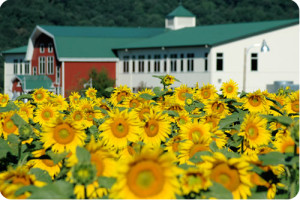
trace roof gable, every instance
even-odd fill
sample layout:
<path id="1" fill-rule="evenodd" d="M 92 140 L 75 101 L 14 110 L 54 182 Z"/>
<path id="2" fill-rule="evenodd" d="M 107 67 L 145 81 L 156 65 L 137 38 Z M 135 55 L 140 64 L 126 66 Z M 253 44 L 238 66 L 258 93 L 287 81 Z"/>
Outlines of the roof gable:
<path id="1" fill-rule="evenodd" d="M 181 5 L 180 4 L 177 8 L 167 15 L 167 17 L 195 17 L 195 15 Z"/>
<path id="2" fill-rule="evenodd" d="M 54 89 L 52 86 L 52 82 L 50 78 L 48 76 L 44 75 L 16 75 L 17 78 L 21 81 L 23 90 L 32 90 L 37 89 L 42 87 L 46 89 Z"/>
<path id="3" fill-rule="evenodd" d="M 4 54 L 21 54 L 19 53 L 24 54 L 25 54 L 27 49 L 27 46 L 23 46 L 21 47 L 15 48 L 7 50 L 2 52 Z"/>

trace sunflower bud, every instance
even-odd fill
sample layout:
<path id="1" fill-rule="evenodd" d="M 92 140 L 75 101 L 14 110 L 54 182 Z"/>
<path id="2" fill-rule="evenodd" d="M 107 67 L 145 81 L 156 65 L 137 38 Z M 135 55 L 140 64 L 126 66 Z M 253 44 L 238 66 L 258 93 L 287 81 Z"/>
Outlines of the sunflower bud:
<path id="1" fill-rule="evenodd" d="M 97 176 L 96 177 L 97 171 L 95 165 L 94 165 L 90 163 L 80 163 L 76 165 L 71 169 L 72 171 L 72 177 L 75 183 L 83 185 L 88 185 L 95 181 Z"/>

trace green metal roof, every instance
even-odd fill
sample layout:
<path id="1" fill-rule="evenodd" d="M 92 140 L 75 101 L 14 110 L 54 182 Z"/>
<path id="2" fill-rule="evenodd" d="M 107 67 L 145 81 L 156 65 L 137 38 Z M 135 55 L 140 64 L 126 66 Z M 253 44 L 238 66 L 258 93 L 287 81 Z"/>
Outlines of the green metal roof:
<path id="1" fill-rule="evenodd" d="M 115 54 L 113 53 L 112 49 L 147 38 L 166 32 L 167 30 L 163 28 L 129 28 L 107 27 L 81 27 L 59 26 L 39 26 L 43 29 L 49 33 L 54 36 L 56 48 L 57 55 L 59 59 L 62 58 L 116 58 Z"/>
<path id="2" fill-rule="evenodd" d="M 167 15 L 167 17 L 194 17 L 196 16 L 181 5 L 180 4 L 177 8 Z"/>
<path id="3" fill-rule="evenodd" d="M 291 19 L 289 20 L 267 21 L 261 22 L 239 23 L 233 24 L 211 25 L 203 25 L 196 27 L 185 28 L 177 30 L 171 31 L 140 41 L 127 45 L 121 46 L 117 49 L 153 48 L 160 47 L 167 47 L 200 46 L 205 45 L 214 46 L 229 42 L 263 33 L 300 23 L 298 19 Z"/>
<path id="4" fill-rule="evenodd" d="M 48 76 L 44 75 L 16 75 L 16 76 L 21 82 L 24 91 L 25 90 L 32 90 L 37 89 L 42 87 L 45 89 L 54 89 L 52 86 L 52 81 Z"/>
<path id="5" fill-rule="evenodd" d="M 24 53 L 25 54 L 27 50 L 27 46 L 24 46 L 20 47 L 7 50 L 2 52 L 4 54 L 11 54 Z"/>

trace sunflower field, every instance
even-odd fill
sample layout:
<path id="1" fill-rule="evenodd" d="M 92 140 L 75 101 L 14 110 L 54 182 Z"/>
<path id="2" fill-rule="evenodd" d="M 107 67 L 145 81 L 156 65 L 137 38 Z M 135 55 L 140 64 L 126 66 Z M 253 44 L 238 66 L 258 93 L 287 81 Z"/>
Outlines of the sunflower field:
<path id="1" fill-rule="evenodd" d="M 66 99 L 42 88 L 34 90 L 32 94 L 23 94 L 13 101 L 5 94 L 0 94 L 0 193 L 8 199 L 20 199 L 24 198 L 35 199 L 147 199 L 208 199 L 212 198 L 223 199 L 287 199 L 295 197 L 299 189 L 299 91 L 292 91 L 288 88 L 279 89 L 276 94 L 258 90 L 250 93 L 238 92 L 238 85 L 232 80 L 223 83 L 219 92 L 214 85 L 208 84 L 191 88 L 183 84 L 179 87 L 170 88 L 176 80 L 172 75 L 158 76 L 163 86 L 144 90 L 134 93 L 126 86 L 105 89 L 111 93 L 110 98 L 97 97 L 95 88 L 89 88 L 81 95 L 75 91 Z"/>

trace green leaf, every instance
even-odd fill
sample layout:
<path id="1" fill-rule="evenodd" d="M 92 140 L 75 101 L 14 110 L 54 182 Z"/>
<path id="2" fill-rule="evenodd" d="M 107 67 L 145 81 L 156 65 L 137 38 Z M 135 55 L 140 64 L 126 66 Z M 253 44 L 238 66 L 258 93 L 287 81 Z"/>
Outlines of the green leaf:
<path id="1" fill-rule="evenodd" d="M 46 199 L 44 198 L 51 199 L 69 199 L 72 197 L 73 193 L 73 188 L 72 184 L 64 181 L 63 181 L 60 180 L 53 183 L 51 183 L 43 187 L 34 189 L 32 192 L 31 196 L 28 198 L 33 199 Z"/>
<path id="2" fill-rule="evenodd" d="M 104 109 L 100 107 L 96 106 L 94 106 L 94 110 L 99 110 L 104 114 L 108 114 L 107 110 Z"/>
<path id="3" fill-rule="evenodd" d="M 112 87 L 108 87 L 103 91 L 109 92 L 109 93 L 113 92 L 114 88 Z"/>
<path id="4" fill-rule="evenodd" d="M 7 107 L 0 107 L 0 114 L 1 112 L 5 112 L 19 110 L 19 108 L 12 102 L 7 102 L 9 103 L 5 106 Z"/>
<path id="5" fill-rule="evenodd" d="M 6 141 L 1 138 L 0 141 L 0 159 L 5 158 L 8 152 L 10 152 L 10 147 L 7 143 L 7 141 Z"/>
<path id="6" fill-rule="evenodd" d="M 183 169 L 186 170 L 190 168 L 195 168 L 196 166 L 195 165 L 182 164 L 180 165 L 177 166 Z"/>
<path id="7" fill-rule="evenodd" d="M 77 146 L 76 151 L 76 155 L 78 159 L 79 162 L 90 162 L 91 158 L 91 155 L 90 154 L 85 148 Z"/>
<path id="8" fill-rule="evenodd" d="M 213 182 L 213 185 L 209 188 L 210 192 L 209 191 L 210 195 L 209 196 L 214 198 L 221 199 L 233 199 L 232 193 L 223 186 L 223 185 L 216 182 Z"/>
<path id="9" fill-rule="evenodd" d="M 153 96 L 149 94 L 145 93 L 138 96 L 147 100 L 152 100 L 154 96 Z"/>
<path id="10" fill-rule="evenodd" d="M 34 191 L 38 189 L 39 188 L 33 185 L 28 185 L 30 186 L 26 186 L 22 187 L 15 192 L 14 194 L 15 196 L 19 196 L 25 193 L 26 192 L 30 192 Z"/>
<path id="11" fill-rule="evenodd" d="M 31 174 L 35 175 L 36 179 L 43 182 L 50 183 L 52 182 L 52 180 L 48 172 L 39 168 L 31 168 L 29 172 Z"/>
<path id="12" fill-rule="evenodd" d="M 269 123 L 270 122 L 277 122 L 285 126 L 289 126 L 293 123 L 293 119 L 291 117 L 283 116 L 278 116 L 264 115 L 260 115 L 263 117 L 267 119 Z"/>
<path id="13" fill-rule="evenodd" d="M 236 112 L 220 120 L 219 124 L 219 128 L 222 129 L 227 127 L 232 126 L 233 123 L 236 122 L 241 123 L 242 118 L 243 120 L 244 114 L 242 113 L 238 113 Z"/>
<path id="14" fill-rule="evenodd" d="M 12 144 L 19 144 L 20 142 L 20 140 L 18 136 L 14 134 L 9 134 L 7 137 L 7 141 Z"/>
<path id="15" fill-rule="evenodd" d="M 153 88 L 153 92 L 157 95 L 155 96 L 161 97 L 165 92 L 166 91 L 162 91 L 160 87 L 157 87 Z"/>
<path id="16" fill-rule="evenodd" d="M 69 152 L 65 152 L 58 154 L 59 153 L 54 153 L 54 152 L 50 150 L 51 151 L 47 151 L 46 154 L 47 155 L 50 157 L 54 164 L 56 164 L 60 162 L 62 160 L 67 156 Z"/>
<path id="17" fill-rule="evenodd" d="M 204 108 L 205 104 L 201 103 L 202 102 L 195 101 L 194 104 L 195 107 L 202 109 Z"/>
<path id="18" fill-rule="evenodd" d="M 89 128 L 90 133 L 94 134 L 98 133 L 98 129 L 97 126 L 93 125 Z"/>
<path id="19" fill-rule="evenodd" d="M 203 151 L 195 153 L 195 155 L 193 155 L 193 157 L 189 159 L 190 161 L 194 163 L 198 163 L 203 161 L 201 157 L 201 156 L 206 155 L 212 156 L 211 155 L 213 154 L 211 152 L 207 151 Z"/>
<path id="20" fill-rule="evenodd" d="M 285 164 L 285 155 L 283 153 L 277 152 L 269 152 L 271 153 L 260 155 L 259 154 L 259 159 L 263 162 L 262 165 L 272 165 Z"/>
<path id="21" fill-rule="evenodd" d="M 219 150 L 219 148 L 217 146 L 216 142 L 214 141 L 212 142 L 211 142 L 209 146 L 212 151 L 215 152 Z"/>
<path id="22" fill-rule="evenodd" d="M 102 176 L 98 178 L 98 182 L 100 187 L 104 187 L 105 188 L 110 189 L 115 182 L 116 182 L 116 178 L 110 177 L 106 177 Z"/>
<path id="23" fill-rule="evenodd" d="M 31 94 L 25 94 L 18 96 L 16 99 L 16 101 L 24 99 L 33 99 Z"/>
<path id="24" fill-rule="evenodd" d="M 267 191 L 263 191 L 261 192 L 253 192 L 252 191 L 251 196 L 247 197 L 250 199 L 268 199 L 267 196 Z"/>
<path id="25" fill-rule="evenodd" d="M 179 116 L 178 112 L 171 110 L 167 110 L 163 111 L 163 113 L 167 113 L 169 116 L 178 117 L 179 117 Z"/>

